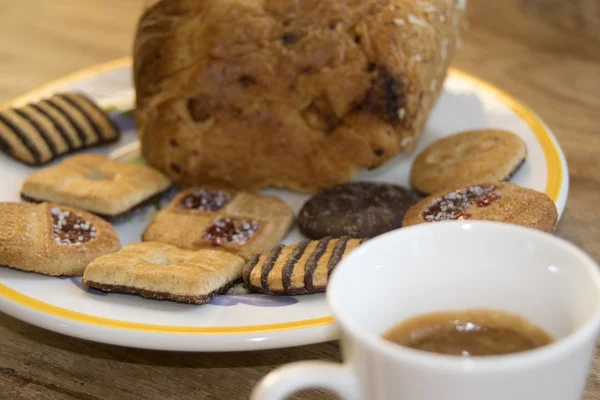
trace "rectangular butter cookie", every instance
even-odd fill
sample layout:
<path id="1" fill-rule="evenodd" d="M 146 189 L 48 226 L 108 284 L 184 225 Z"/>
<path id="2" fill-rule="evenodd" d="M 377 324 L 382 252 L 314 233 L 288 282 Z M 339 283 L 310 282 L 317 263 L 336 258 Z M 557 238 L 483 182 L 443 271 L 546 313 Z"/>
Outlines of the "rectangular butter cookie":
<path id="1" fill-rule="evenodd" d="M 0 265 L 16 269 L 50 275 L 82 275 L 85 268 L 94 258 L 120 250 L 121 246 L 117 233 L 109 223 L 94 215 L 68 206 L 48 203 L 37 204 L 15 203 L 0 203 Z"/>
<path id="2" fill-rule="evenodd" d="M 88 265 L 83 276 L 83 283 L 88 287 L 110 292 L 134 294 L 153 299 L 198 304 L 208 303 L 219 294 L 223 293 L 240 280 L 244 261 L 241 257 L 229 253 L 207 249 L 197 251 L 183 250 L 171 245 L 154 242 L 144 242 L 127 246 L 119 252 L 98 258 Z"/>
<path id="3" fill-rule="evenodd" d="M 79 93 L 68 92 L 55 95 L 48 99 L 18 107 L 0 111 L 0 150 L 15 159 L 31 166 L 37 166 L 45 164 L 61 156 L 98 145 L 116 141 L 120 136 L 120 130 L 105 112 L 88 97 Z"/>
<path id="4" fill-rule="evenodd" d="M 293 213 L 284 201 L 278 198 L 255 193 L 231 190 L 213 187 L 198 187 L 185 190 L 178 194 L 167 207 L 156 215 L 143 234 L 142 240 L 168 243 L 185 249 L 196 250 L 206 248 L 219 248 L 247 259 L 258 253 L 270 250 L 281 242 L 291 227 L 293 220 Z"/>
<path id="5" fill-rule="evenodd" d="M 113 222 L 121 219 L 136 209 L 159 201 L 164 193 L 172 187 L 170 179 L 158 171 L 148 166 L 122 163 L 103 156 L 91 154 L 81 154 L 69 158 L 57 165 L 40 170 L 32 174 L 24 181 L 21 191 L 21 195 L 24 200 L 36 202 L 49 201 L 74 206 L 91 212 Z"/>

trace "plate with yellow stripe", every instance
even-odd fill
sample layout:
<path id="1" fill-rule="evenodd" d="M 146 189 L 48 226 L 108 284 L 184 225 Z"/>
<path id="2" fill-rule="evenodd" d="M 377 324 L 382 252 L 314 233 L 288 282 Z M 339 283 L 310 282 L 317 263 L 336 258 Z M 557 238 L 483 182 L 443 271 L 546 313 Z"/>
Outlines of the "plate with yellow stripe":
<path id="1" fill-rule="evenodd" d="M 141 348 L 186 351 L 232 351 L 267 349 L 315 343 L 338 339 L 338 333 L 323 294 L 284 297 L 239 293 L 229 293 L 218 297 L 207 305 L 190 305 L 152 300 L 130 295 L 106 293 L 83 287 L 80 278 L 54 278 L 0 267 L 0 310 L 29 323 L 67 335 L 100 342 Z M 491 128 L 505 129 L 517 133 L 526 143 L 529 152 L 526 162 L 512 179 L 515 183 L 547 193 L 554 201 L 560 214 L 564 211 L 568 190 L 568 171 L 564 156 L 552 132 L 528 107 L 501 90 L 479 79 L 458 70 L 451 70 L 442 94 L 425 128 L 417 148 L 413 154 L 401 154 L 379 169 L 366 172 L 356 179 L 395 183 L 408 186 L 410 165 L 416 154 L 427 145 L 440 138 L 464 130 Z M 45 85 L 14 100 L 4 107 L 20 106 L 60 92 L 71 91 L 82 92 L 108 110 L 123 132 L 119 141 L 90 149 L 94 153 L 109 155 L 127 162 L 144 162 L 140 155 L 132 112 L 134 97 L 131 79 L 131 59 L 127 58 L 96 66 Z M 0 166 L 3 178 L 0 182 L 0 201 L 18 201 L 22 181 L 37 168 L 19 163 L 0 153 Z M 156 211 L 150 210 L 116 225 L 123 245 L 139 242 L 141 233 Z M 282 197 L 296 213 L 308 196 L 279 189 L 268 189 L 263 192 Z M 303 237 L 295 228 L 286 238 L 284 243 L 296 243 Z M 356 293 L 367 300 L 369 293 Z"/>

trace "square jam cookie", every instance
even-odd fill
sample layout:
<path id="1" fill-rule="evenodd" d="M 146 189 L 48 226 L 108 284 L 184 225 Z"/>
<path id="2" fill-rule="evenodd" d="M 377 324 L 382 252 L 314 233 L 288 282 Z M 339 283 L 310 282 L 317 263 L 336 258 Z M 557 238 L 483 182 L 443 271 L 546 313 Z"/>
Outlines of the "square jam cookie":
<path id="1" fill-rule="evenodd" d="M 195 250 L 206 248 L 221 249 L 241 256 L 246 259 L 256 254 L 268 251 L 280 243 L 291 227 L 293 220 L 293 213 L 285 202 L 275 197 L 214 187 L 197 187 L 183 191 L 177 195 L 167 207 L 156 215 L 143 234 L 142 239 L 146 241 L 153 241 L 171 244 L 184 249 Z"/>
<path id="2" fill-rule="evenodd" d="M 24 181 L 21 191 L 22 199 L 35 202 L 50 201 L 84 209 L 111 221 L 118 221 L 135 210 L 148 204 L 158 202 L 162 196 L 171 186 L 171 180 L 158 171 L 148 166 L 122 163 L 103 156 L 91 154 L 82 154 L 70 158 L 57 165 L 43 169 L 32 174 Z"/>

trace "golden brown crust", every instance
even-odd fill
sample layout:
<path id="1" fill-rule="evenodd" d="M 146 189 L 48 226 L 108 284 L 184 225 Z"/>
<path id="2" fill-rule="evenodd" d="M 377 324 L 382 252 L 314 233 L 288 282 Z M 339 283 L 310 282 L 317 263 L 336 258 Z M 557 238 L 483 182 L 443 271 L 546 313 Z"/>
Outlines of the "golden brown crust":
<path id="1" fill-rule="evenodd" d="M 271 249 L 281 242 L 289 230 L 293 222 L 293 213 L 286 203 L 279 198 L 248 192 L 241 192 L 214 186 L 213 187 L 191 188 L 180 192 L 167 207 L 158 213 L 145 230 L 141 240 L 168 243 L 183 249 L 196 250 L 207 248 L 218 248 L 238 255 L 246 259 L 254 255 Z M 228 218 L 235 220 L 238 225 L 244 220 L 248 222 L 257 221 L 258 228 L 248 241 L 242 244 L 226 243 L 217 245 L 214 240 L 210 240 L 205 237 L 208 229 L 214 221 L 221 220 Z M 210 190 L 216 193 L 226 193 L 230 198 L 219 210 L 205 211 L 194 210 L 182 207 L 182 203 L 188 196 L 201 190 Z"/>
<path id="2" fill-rule="evenodd" d="M 85 268 L 92 260 L 100 256 L 114 252 L 120 249 L 120 243 L 117 233 L 109 223 L 90 213 L 67 206 L 48 203 L 37 204 L 15 203 L 0 203 L 0 264 L 24 271 L 29 271 L 49 275 L 82 275 Z M 61 244 L 55 242 L 55 235 L 53 231 L 53 219 L 52 212 L 54 208 L 74 213 L 90 223 L 96 229 L 95 238 L 86 243 L 74 244 Z"/>
<path id="3" fill-rule="evenodd" d="M 94 213 L 108 216 L 119 215 L 132 209 L 146 200 L 168 189 L 171 185 L 170 180 L 160 172 L 148 166 L 122 163 L 99 155 L 89 154 L 83 154 L 69 158 L 57 165 L 40 170 L 32 174 L 24 182 L 20 193 L 25 197 L 37 201 L 51 201 L 84 209 Z"/>
<path id="4" fill-rule="evenodd" d="M 134 55 L 134 74 L 137 97 L 136 117 L 144 155 L 150 164 L 167 173 L 177 184 L 224 183 L 240 188 L 253 189 L 266 186 L 281 186 L 300 191 L 311 192 L 348 180 L 361 170 L 379 166 L 403 150 L 411 150 L 440 92 L 447 68 L 453 55 L 463 19 L 464 0 L 433 0 L 426 2 L 411 0 L 306 0 L 294 2 L 280 0 L 254 1 L 230 0 L 163 0 L 148 9 L 141 18 L 137 34 Z"/>
<path id="5" fill-rule="evenodd" d="M 498 196 L 486 205 L 479 206 L 473 201 L 462 213 L 466 219 L 494 221 L 515 224 L 550 232 L 554 231 L 558 221 L 558 214 L 554 202 L 545 194 L 528 188 L 524 188 L 512 183 L 499 182 L 497 183 L 482 183 L 470 186 L 489 187 L 494 186 L 493 194 Z M 462 187 L 457 187 L 432 194 L 411 208 L 405 216 L 403 226 L 408 226 L 427 222 L 425 218 L 425 210 L 436 200 L 452 192 L 459 191 Z"/>
<path id="6" fill-rule="evenodd" d="M 243 273 L 243 278 L 246 285 L 250 290 L 267 294 L 286 295 L 297 295 L 324 292 L 327 286 L 330 274 L 342 258 L 361 244 L 363 240 L 350 238 L 346 236 L 338 239 L 324 238 L 318 241 L 310 241 L 306 240 L 294 245 L 280 246 L 268 253 L 264 253 L 256 256 L 245 265 Z"/>
<path id="7" fill-rule="evenodd" d="M 216 295 L 225 291 L 236 281 L 240 279 L 244 261 L 241 257 L 225 252 L 205 249 L 197 251 L 182 250 L 167 244 L 151 242 L 144 242 L 130 245 L 113 254 L 97 258 L 87 266 L 82 280 L 86 286 L 113 292 L 136 294 L 149 298 L 199 304 L 210 302 Z"/>
<path id="8" fill-rule="evenodd" d="M 468 184 L 472 182 L 493 182 L 506 180 L 511 177 L 525 160 L 527 153 L 526 145 L 522 139 L 509 131 L 490 129 L 462 132 L 436 141 L 419 154 L 412 165 L 411 174 L 411 185 L 422 193 L 430 194 L 447 188 Z"/>

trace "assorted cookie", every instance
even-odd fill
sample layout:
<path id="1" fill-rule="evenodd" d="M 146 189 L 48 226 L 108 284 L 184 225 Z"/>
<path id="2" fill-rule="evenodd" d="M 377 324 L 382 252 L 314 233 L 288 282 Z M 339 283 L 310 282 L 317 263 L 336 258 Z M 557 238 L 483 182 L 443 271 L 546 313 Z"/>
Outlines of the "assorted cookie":
<path id="1" fill-rule="evenodd" d="M 214 187 L 198 187 L 185 190 L 178 194 L 165 209 L 159 212 L 147 227 L 142 236 L 143 241 L 153 241 L 171 244 L 183 249 L 196 250 L 207 248 L 218 248 L 238 255 L 247 259 L 258 253 L 271 250 L 281 242 L 291 227 L 293 220 L 293 213 L 285 202 L 275 197 Z"/>
<path id="2" fill-rule="evenodd" d="M 243 272 L 243 280 L 247 287 L 253 291 L 267 294 L 284 295 L 295 295 L 317 293 L 325 291 L 330 274 L 343 257 L 362 243 L 364 239 L 353 239 L 346 236 L 338 239 L 327 237 L 317 241 L 305 240 L 297 244 L 288 246 L 280 245 L 269 252 L 258 255 L 251 259 L 245 266 Z"/>
<path id="3" fill-rule="evenodd" d="M 120 131 L 107 114 L 87 96 L 77 93 L 60 93 L 46 99 L 20 107 L 7 109 L 0 112 L 0 150 L 15 159 L 28 165 L 37 166 L 45 164 L 61 156 L 80 150 L 116 141 L 120 135 Z"/>
<path id="4" fill-rule="evenodd" d="M 369 182 L 352 182 L 331 187 L 320 192 L 307 201 L 300 210 L 298 217 L 298 225 L 301 232 L 310 239 L 319 239 L 325 237 L 335 237 L 350 236 L 356 238 L 370 238 L 401 227 L 404 216 L 408 209 L 423 198 L 415 192 L 397 185 Z"/>
<path id="5" fill-rule="evenodd" d="M 32 174 L 24 181 L 21 191 L 22 199 L 34 202 L 51 201 L 84 209 L 111 221 L 118 221 L 138 209 L 146 205 L 158 202 L 164 193 L 170 189 L 172 185 L 168 177 L 148 166 L 123 163 L 99 155 L 89 154 L 82 154 L 70 158 L 57 165 L 40 170 Z"/>
<path id="6" fill-rule="evenodd" d="M 469 184 L 475 182 L 493 182 L 509 180 L 525 161 L 527 154 L 526 145 L 520 137 L 508 131 L 489 129 L 464 132 L 443 138 L 433 143 L 417 156 L 412 166 L 411 173 L 411 183 L 413 187 L 422 193 L 429 194 L 434 193 L 449 187 L 454 187 Z"/>
<path id="7" fill-rule="evenodd" d="M 546 194 L 511 183 L 501 182 L 485 184 L 469 185 L 438 192 L 426 198 L 411 208 L 407 213 L 404 220 L 404 226 L 449 220 L 464 220 L 469 219 L 494 221 L 515 224 L 550 232 L 555 229 L 558 219 L 558 214 L 555 204 Z"/>
<path id="8" fill-rule="evenodd" d="M 33 204 L 19 203 L 0 203 L 0 265 L 20 270 L 55 276 L 68 275 L 82 275 L 86 266 L 97 257 L 117 251 L 121 247 L 117 233 L 109 223 L 90 213 L 67 206 L 50 203 Z"/>
<path id="9" fill-rule="evenodd" d="M 146 298 L 196 304 L 208 303 L 219 294 L 224 293 L 240 279 L 244 262 L 243 258 L 227 252 L 205 249 L 196 251 L 184 250 L 167 244 L 152 242 L 145 242 L 127 246 L 118 252 L 100 257 L 91 262 L 86 269 L 83 278 L 83 283 L 87 287 L 109 292 L 136 294 Z"/>
<path id="10" fill-rule="evenodd" d="M 527 153 L 524 142 L 514 134 L 498 129 L 465 132 L 436 141 L 417 156 L 411 171 L 411 182 L 416 191 L 388 183 L 354 182 L 335 185 L 316 194 L 303 205 L 298 216 L 299 229 L 308 239 L 293 245 L 280 244 L 292 226 L 294 216 L 288 205 L 280 198 L 215 186 L 192 187 L 181 191 L 148 225 L 142 235 L 143 242 L 121 248 L 117 233 L 106 220 L 117 221 L 148 204 L 157 203 L 173 185 L 167 176 L 145 165 L 122 163 L 103 156 L 87 154 L 72 157 L 59 164 L 33 173 L 22 184 L 21 195 L 24 200 L 36 203 L 0 203 L 0 266 L 49 275 L 83 275 L 84 286 L 107 292 L 135 294 L 148 298 L 195 304 L 204 304 L 233 288 L 271 295 L 290 296 L 325 292 L 330 275 L 341 259 L 367 239 L 404 226 L 449 220 L 486 220 L 517 224 L 550 232 L 554 230 L 558 219 L 556 207 L 547 195 L 506 182 L 524 163 Z M 0 112 L 0 150 L 29 165 L 41 165 L 70 152 L 118 139 L 119 132 L 107 115 L 85 96 L 73 93 L 63 93 L 37 103 Z M 422 193 L 432 195 L 423 199 Z"/>

